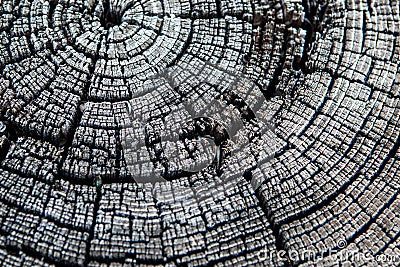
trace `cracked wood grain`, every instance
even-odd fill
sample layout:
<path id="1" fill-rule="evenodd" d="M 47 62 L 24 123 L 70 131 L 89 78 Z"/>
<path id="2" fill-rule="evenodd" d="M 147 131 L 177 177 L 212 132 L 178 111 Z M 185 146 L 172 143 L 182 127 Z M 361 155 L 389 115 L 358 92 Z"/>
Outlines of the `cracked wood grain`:
<path id="1" fill-rule="evenodd" d="M 73 0 L 0 0 L 0 266 L 286 266 L 333 266 L 348 264 L 358 266 L 393 266 L 400 263 L 400 190 L 400 119 L 400 2 L 386 0 L 372 1 L 228 0 L 121 0 L 91 1 Z M 171 155 L 189 162 L 212 163 L 200 171 L 186 171 Z M 273 136 L 269 135 L 263 120 L 273 120 Z M 149 182 L 158 171 L 166 181 Z M 200 138 L 209 140 L 216 148 L 210 150 Z M 346 251 L 359 256 L 354 258 L 340 258 Z M 300 257 L 279 257 L 280 253 Z M 172 140 L 172 135 L 179 132 L 177 140 Z M 383 255 L 393 262 L 382 261 Z M 243 125 L 239 130 L 231 125 Z"/>

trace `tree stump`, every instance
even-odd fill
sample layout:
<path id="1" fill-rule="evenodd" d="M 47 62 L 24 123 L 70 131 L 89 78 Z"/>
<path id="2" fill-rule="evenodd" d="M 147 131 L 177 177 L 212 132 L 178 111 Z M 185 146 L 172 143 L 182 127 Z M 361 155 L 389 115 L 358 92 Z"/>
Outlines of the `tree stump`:
<path id="1" fill-rule="evenodd" d="M 102 0 L 2 0 L 0 8 L 0 266 L 212 266 L 335 266 L 348 263 L 358 266 L 393 266 L 400 263 L 400 198 L 399 193 L 400 179 L 400 68 L 400 3 L 396 1 L 273 0 L 269 1 L 205 0 Z"/>

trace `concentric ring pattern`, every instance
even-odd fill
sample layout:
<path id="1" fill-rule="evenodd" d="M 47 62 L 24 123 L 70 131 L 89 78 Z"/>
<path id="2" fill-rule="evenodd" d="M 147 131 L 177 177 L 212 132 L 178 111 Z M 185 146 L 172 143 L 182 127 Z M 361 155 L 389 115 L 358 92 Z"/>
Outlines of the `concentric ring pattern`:
<path id="1" fill-rule="evenodd" d="M 400 90 L 400 2 L 387 0 L 365 1 L 341 0 L 337 1 L 169 0 L 51 0 L 0 0 L 0 266 L 151 266 L 155 265 L 184 266 L 214 265 L 223 266 L 315 266 L 337 266 L 339 262 L 362 266 L 385 266 L 399 264 L 400 160 L 399 140 Z M 198 141 L 199 137 L 207 137 L 220 149 L 211 165 L 198 172 L 176 170 L 168 151 L 183 151 L 180 156 L 192 162 L 206 161 L 204 143 Z M 153 168 L 160 169 L 166 181 L 154 183 L 134 179 Z M 180 133 L 179 149 L 172 147 L 162 132 L 166 129 Z M 233 131 L 227 122 L 217 118 L 239 120 L 244 128 Z M 133 154 L 124 144 L 143 140 Z M 266 119 L 274 121 L 273 137 L 263 123 Z M 223 111 L 208 119 L 215 106 L 224 106 Z M 232 139 L 248 146 L 232 146 Z"/>

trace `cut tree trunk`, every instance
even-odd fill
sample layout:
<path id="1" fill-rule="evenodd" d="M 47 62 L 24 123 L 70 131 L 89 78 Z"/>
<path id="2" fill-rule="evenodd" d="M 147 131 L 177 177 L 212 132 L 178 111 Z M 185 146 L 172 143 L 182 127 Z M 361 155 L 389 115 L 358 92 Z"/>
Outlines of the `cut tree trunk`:
<path id="1" fill-rule="evenodd" d="M 290 0 L 258 1 L 120 0 L 89 1 L 77 0 L 2 0 L 0 8 L 0 266 L 125 266 L 129 265 L 206 266 L 334 266 L 345 263 L 360 266 L 392 266 L 400 264 L 400 149 L 400 68 L 400 2 L 387 0 L 371 1 Z"/>

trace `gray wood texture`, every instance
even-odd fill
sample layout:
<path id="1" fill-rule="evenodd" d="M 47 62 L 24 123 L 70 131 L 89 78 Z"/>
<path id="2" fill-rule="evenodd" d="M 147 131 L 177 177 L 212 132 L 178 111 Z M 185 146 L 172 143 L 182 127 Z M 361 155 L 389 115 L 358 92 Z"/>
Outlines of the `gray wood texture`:
<path id="1" fill-rule="evenodd" d="M 264 0 L 105 0 L 0 0 L 0 266 L 276 266 L 395 266 L 400 264 L 400 195 L 400 134 L 400 43 L 399 2 L 388 0 L 340 0 L 336 1 Z M 221 148 L 218 161 L 200 171 L 188 172 L 176 169 L 161 138 L 161 126 L 181 131 L 182 155 L 192 161 L 207 161 L 202 143 L 192 137 L 209 136 Z M 241 120 L 244 126 L 236 135 L 245 139 L 251 148 L 232 153 L 229 137 L 217 120 L 192 121 L 183 126 L 178 122 L 192 110 L 206 115 L 212 100 L 225 106 L 224 111 Z M 134 133 L 133 121 L 124 121 L 135 116 L 145 118 L 141 146 L 136 155 L 126 147 L 136 140 L 126 137 Z M 226 79 L 239 76 L 252 85 L 250 92 L 215 79 L 219 70 Z M 152 183 L 145 180 L 153 167 L 168 181 Z M 274 124 L 273 137 L 267 135 L 259 122 L 270 117 Z M 138 166 L 128 161 L 129 155 L 137 156 Z M 140 174 L 146 177 L 140 182 L 134 177 Z"/>

